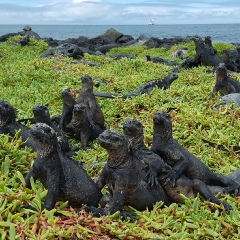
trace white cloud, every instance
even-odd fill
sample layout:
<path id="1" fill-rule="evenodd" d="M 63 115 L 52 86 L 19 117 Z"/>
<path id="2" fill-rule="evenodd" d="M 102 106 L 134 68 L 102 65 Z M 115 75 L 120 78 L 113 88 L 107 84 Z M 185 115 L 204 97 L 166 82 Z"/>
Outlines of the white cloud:
<path id="1" fill-rule="evenodd" d="M 238 0 L 219 1 L 209 0 L 197 0 L 193 1 L 187 0 L 155 0 L 154 1 L 119 0 L 53 0 L 49 1 L 45 0 L 36 0 L 34 1 L 27 1 L 0 3 L 0 23 L 3 24 L 137 24 L 145 24 L 148 18 L 158 18 L 162 24 L 175 23 L 204 23 L 206 22 L 211 23 L 212 18 L 215 18 L 214 23 L 240 23 L 240 9 Z"/>
<path id="2" fill-rule="evenodd" d="M 172 15 L 172 10 L 168 8 L 162 7 L 148 7 L 142 6 L 139 6 L 135 7 L 128 7 L 124 9 L 124 13 L 130 14 L 134 14 L 136 13 L 144 15 Z"/>
<path id="3" fill-rule="evenodd" d="M 76 3 L 88 2 L 91 3 L 99 3 L 103 1 L 99 0 L 74 0 L 71 2 Z"/>

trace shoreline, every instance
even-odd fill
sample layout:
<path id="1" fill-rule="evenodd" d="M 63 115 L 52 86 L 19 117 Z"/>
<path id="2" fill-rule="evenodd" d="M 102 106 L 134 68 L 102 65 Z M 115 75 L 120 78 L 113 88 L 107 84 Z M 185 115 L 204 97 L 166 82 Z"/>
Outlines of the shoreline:
<path id="1" fill-rule="evenodd" d="M 93 38 L 103 34 L 108 28 L 113 28 L 122 33 L 126 35 L 130 35 L 136 38 L 143 35 L 150 37 L 155 37 L 160 39 L 176 37 L 183 37 L 197 35 L 201 37 L 210 36 L 212 37 L 213 42 L 240 43 L 240 37 L 238 33 L 240 30 L 240 24 L 236 23 L 232 24 L 226 24 L 175 24 L 135 25 L 35 25 L 31 25 L 33 30 L 39 34 L 41 38 L 47 38 L 51 37 L 58 40 L 65 40 L 69 38 L 77 38 L 80 36 L 84 36 L 89 38 Z M 13 32 L 19 32 L 25 25 L 19 24 L 7 24 L 0 24 L 0 36 Z"/>

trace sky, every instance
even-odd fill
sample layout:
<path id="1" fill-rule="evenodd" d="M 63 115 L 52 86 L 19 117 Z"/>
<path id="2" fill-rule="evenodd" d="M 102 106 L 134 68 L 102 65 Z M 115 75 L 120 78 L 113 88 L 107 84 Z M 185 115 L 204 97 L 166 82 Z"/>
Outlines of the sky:
<path id="1" fill-rule="evenodd" d="M 44 24 L 85 25 L 122 25 L 147 24 L 151 18 L 157 24 L 204 24 L 227 23 L 240 23 L 240 0 L 0 0 L 0 24 L 23 24 L 27 25 L 36 24 L 46 25 Z"/>

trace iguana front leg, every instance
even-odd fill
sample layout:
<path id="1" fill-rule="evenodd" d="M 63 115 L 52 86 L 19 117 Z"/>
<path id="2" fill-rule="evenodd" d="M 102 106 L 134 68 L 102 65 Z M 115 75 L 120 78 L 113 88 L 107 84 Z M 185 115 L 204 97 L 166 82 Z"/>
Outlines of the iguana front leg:
<path id="1" fill-rule="evenodd" d="M 54 208 L 57 201 L 57 196 L 59 191 L 60 185 L 60 176 L 59 171 L 51 171 L 49 170 L 47 174 L 47 179 L 48 191 L 47 195 L 45 199 L 45 201 L 42 207 L 42 209 L 45 209 L 50 210 Z"/>
<path id="2" fill-rule="evenodd" d="M 112 199 L 111 199 L 109 203 L 108 212 L 111 214 L 115 213 L 117 211 L 121 211 L 119 212 L 123 211 L 122 207 L 123 207 L 125 199 L 126 191 L 125 189 L 124 191 L 124 187 L 115 187 L 118 188 L 114 190 L 113 193 Z"/>
<path id="3" fill-rule="evenodd" d="M 26 186 L 25 184 L 26 188 L 32 189 L 31 188 L 31 183 L 30 180 L 32 176 L 34 181 L 36 180 L 36 176 L 34 172 L 34 168 L 32 167 L 31 167 L 28 173 L 25 178 Z"/>
<path id="4" fill-rule="evenodd" d="M 125 220 L 128 220 L 128 216 L 133 222 L 135 215 L 125 211 L 123 209 L 127 192 L 126 191 L 128 183 L 126 179 L 121 177 L 122 178 L 117 178 L 114 183 L 115 187 L 113 191 L 112 192 L 112 196 L 108 204 L 108 206 L 103 209 L 101 209 L 94 207 L 86 207 L 85 210 L 89 212 L 92 212 L 93 216 L 97 216 L 110 214 L 111 215 L 118 211 L 120 212 L 120 216 Z M 100 186 L 100 184 L 104 182 L 102 178 L 106 172 L 106 168 L 105 171 L 103 168 L 104 174 L 102 171 L 97 181 L 97 185 Z"/>
<path id="5" fill-rule="evenodd" d="M 168 172 L 168 175 L 166 175 L 166 179 L 167 178 L 171 181 L 172 181 L 173 186 L 176 186 L 176 181 L 188 166 L 188 161 L 187 159 L 180 151 L 176 150 L 174 151 L 172 150 L 167 152 L 166 162 L 172 167 L 172 170 Z"/>
<path id="6" fill-rule="evenodd" d="M 107 173 L 107 169 L 106 164 L 103 169 L 97 177 L 95 181 L 95 182 L 97 186 L 100 190 L 106 185 Z"/>

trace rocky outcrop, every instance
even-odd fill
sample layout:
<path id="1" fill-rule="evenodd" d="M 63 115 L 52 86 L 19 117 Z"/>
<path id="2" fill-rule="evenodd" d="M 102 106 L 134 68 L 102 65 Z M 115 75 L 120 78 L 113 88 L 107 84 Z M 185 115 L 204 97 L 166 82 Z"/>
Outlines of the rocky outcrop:
<path id="1" fill-rule="evenodd" d="M 8 39 L 8 38 L 18 35 L 18 33 L 6 33 L 8 34 L 3 34 L 5 35 L 0 36 L 0 43 L 3 42 L 7 41 Z"/>
<path id="2" fill-rule="evenodd" d="M 41 56 L 41 58 L 49 57 L 53 57 L 56 54 L 61 54 L 65 56 L 74 58 L 75 59 L 81 59 L 84 55 L 83 51 L 75 44 L 71 44 L 65 43 L 60 45 L 55 48 L 45 51 Z"/>
<path id="3" fill-rule="evenodd" d="M 121 45 L 117 42 L 123 35 L 123 34 L 119 32 L 112 28 L 108 30 L 102 35 L 100 35 L 94 38 L 89 39 L 85 39 L 85 41 L 82 37 L 78 42 L 77 45 L 80 47 L 82 47 L 90 49 L 90 50 L 104 52 L 104 53 L 108 51 L 113 47 L 119 46 Z"/>
<path id="4" fill-rule="evenodd" d="M 18 35 L 24 36 L 24 38 L 18 43 L 24 46 L 28 43 L 30 38 L 33 37 L 34 37 L 38 40 L 42 39 L 41 38 L 36 32 L 32 31 L 31 27 L 27 25 L 23 28 L 23 31 L 15 33 L 11 33 L 5 34 L 1 36 L 0 37 L 0 42 L 4 42 L 8 40 L 8 38 Z M 21 42 L 22 40 L 23 44 Z"/>
<path id="5" fill-rule="evenodd" d="M 149 48 L 158 48 L 163 47 L 169 49 L 176 44 L 192 41 L 192 37 L 188 36 L 189 37 L 183 37 L 165 38 L 162 39 L 154 37 L 149 37 L 144 35 L 140 35 L 137 39 L 133 40 L 130 41 L 123 45 L 126 46 L 146 46 Z"/>

